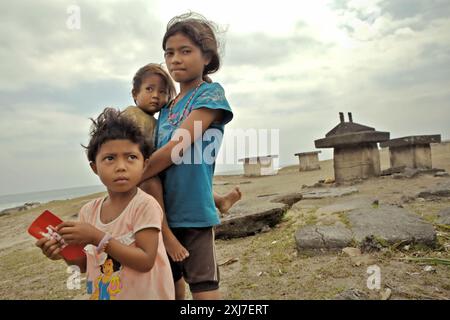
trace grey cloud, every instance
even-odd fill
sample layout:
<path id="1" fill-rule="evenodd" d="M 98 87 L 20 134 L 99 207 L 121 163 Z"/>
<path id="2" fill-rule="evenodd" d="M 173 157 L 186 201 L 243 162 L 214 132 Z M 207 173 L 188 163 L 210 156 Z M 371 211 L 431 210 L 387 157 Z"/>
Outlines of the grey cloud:
<path id="1" fill-rule="evenodd" d="M 74 81 L 83 78 L 98 78 L 102 74 L 91 73 L 93 64 L 101 65 L 113 71 L 117 75 L 122 75 L 128 71 L 129 66 L 140 60 L 147 62 L 163 62 L 163 54 L 161 43 L 164 31 L 164 24 L 151 12 L 149 3 L 145 1 L 135 1 L 131 4 L 122 2 L 115 2 L 101 5 L 95 2 L 83 1 L 77 1 L 81 11 L 81 30 L 70 30 L 65 26 L 69 15 L 66 11 L 72 1 L 48 1 L 44 2 L 26 1 L 4 2 L 0 5 L 1 19 L 1 34 L 0 58 L 8 63 L 1 63 L 0 70 L 2 75 L 17 86 L 28 79 L 31 74 L 47 77 L 49 81 L 59 82 L 53 70 L 46 69 L 48 65 L 55 67 L 54 61 L 67 59 L 67 70 L 58 70 L 61 76 Z M 71 73 L 78 77 L 70 77 Z M 3 84 L 8 87 L 8 82 Z M 81 72 L 86 69 L 86 73 Z"/>
<path id="2" fill-rule="evenodd" d="M 438 18 L 446 18 L 450 16 L 450 4 L 448 0 L 397 0 L 393 1 L 385 1 L 380 4 L 382 8 L 384 13 L 390 13 L 394 18 L 399 19 L 404 19 L 409 17 L 413 17 L 418 15 L 422 16 L 426 20 L 432 20 Z"/>
<path id="3" fill-rule="evenodd" d="M 331 45 L 321 43 L 310 36 L 306 34 L 294 34 L 288 37 L 276 37 L 261 33 L 254 33 L 243 35 L 230 35 L 227 41 L 226 48 L 225 58 L 227 65 L 236 66 L 248 65 L 264 67 L 271 65 L 275 65 L 290 59 L 292 55 L 299 52 L 312 51 L 323 52 Z"/>
<path id="4" fill-rule="evenodd" d="M 399 88 L 435 85 L 437 88 L 445 84 L 450 84 L 450 74 L 449 70 L 450 60 L 450 49 L 440 45 L 429 45 L 423 49 L 419 56 L 420 60 L 419 64 L 410 66 L 407 68 L 400 68 L 400 67 L 382 71 L 373 76 L 373 80 L 381 87 L 393 89 Z M 436 60 L 436 56 L 444 57 L 444 59 Z M 406 55 L 404 59 L 409 59 Z"/>
<path id="5" fill-rule="evenodd" d="M 56 88 L 48 84 L 36 82 L 30 85 L 26 90 L 26 94 L 23 94 L 23 90 L 4 90 L 0 89 L 0 95 L 2 98 L 2 104 L 0 107 L 3 110 L 20 106 L 54 105 L 57 110 L 59 105 L 62 111 L 73 112 L 80 114 L 91 115 L 94 111 L 107 106 L 114 106 L 122 109 L 130 104 L 134 104 L 131 98 L 131 81 L 127 82 L 113 79 L 93 82 L 82 82 L 76 83 L 72 86 L 63 88 Z"/>

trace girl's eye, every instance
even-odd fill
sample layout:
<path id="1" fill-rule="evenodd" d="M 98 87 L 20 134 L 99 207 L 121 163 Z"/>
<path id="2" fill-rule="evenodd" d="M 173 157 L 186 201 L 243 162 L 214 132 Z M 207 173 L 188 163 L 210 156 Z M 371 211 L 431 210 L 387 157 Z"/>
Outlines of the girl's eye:
<path id="1" fill-rule="evenodd" d="M 174 53 L 170 52 L 167 52 L 167 50 L 164 54 L 165 57 L 170 56 Z"/>
<path id="2" fill-rule="evenodd" d="M 129 160 L 135 160 L 139 158 L 135 155 L 130 155 L 129 158 Z"/>
<path id="3" fill-rule="evenodd" d="M 151 87 L 147 87 L 146 90 L 152 92 L 153 90 L 153 88 Z"/>
<path id="4" fill-rule="evenodd" d="M 190 50 L 183 50 L 182 53 L 185 54 L 189 54 L 190 52 Z"/>
<path id="5" fill-rule="evenodd" d="M 106 156 L 104 159 L 104 160 L 109 161 L 115 160 L 114 159 L 114 157 L 112 156 Z"/>

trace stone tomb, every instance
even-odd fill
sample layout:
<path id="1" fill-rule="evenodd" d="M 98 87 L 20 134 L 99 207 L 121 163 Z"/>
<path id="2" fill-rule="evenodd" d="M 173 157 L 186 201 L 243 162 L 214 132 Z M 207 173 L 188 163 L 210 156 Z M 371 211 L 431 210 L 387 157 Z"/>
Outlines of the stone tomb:
<path id="1" fill-rule="evenodd" d="M 305 171 L 320 170 L 319 158 L 318 155 L 322 151 L 314 151 L 312 152 L 296 153 L 295 156 L 298 156 L 299 160 L 299 171 Z"/>
<path id="2" fill-rule="evenodd" d="M 403 167 L 414 168 L 421 168 L 430 169 L 432 168 L 431 143 L 441 143 L 441 135 L 419 135 L 417 136 L 409 136 L 390 140 L 380 144 L 381 148 L 389 147 L 390 161 L 391 168 Z"/>
<path id="3" fill-rule="evenodd" d="M 373 128 L 353 122 L 352 114 L 348 112 L 349 121 L 345 123 L 342 111 L 340 114 L 340 122 L 337 126 L 327 133 L 325 138 L 321 139 L 315 140 L 315 148 L 334 148 L 334 164 L 335 182 L 340 183 L 357 179 L 363 179 L 380 175 L 381 171 L 380 162 L 380 156 L 377 142 L 388 141 L 391 133 L 377 131 Z"/>
<path id="4" fill-rule="evenodd" d="M 244 176 L 249 177 L 259 176 L 276 175 L 278 168 L 274 168 L 274 159 L 278 157 L 277 155 L 268 155 L 266 156 L 250 157 L 237 160 L 244 163 Z"/>

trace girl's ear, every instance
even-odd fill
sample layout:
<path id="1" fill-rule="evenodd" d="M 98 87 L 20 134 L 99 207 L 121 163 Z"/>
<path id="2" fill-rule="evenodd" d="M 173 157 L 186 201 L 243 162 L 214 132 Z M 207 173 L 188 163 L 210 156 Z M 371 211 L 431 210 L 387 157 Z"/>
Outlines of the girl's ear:
<path id="1" fill-rule="evenodd" d="M 204 54 L 203 55 L 204 61 L 204 65 L 205 67 L 211 62 L 212 58 L 212 57 L 211 53 L 206 53 Z"/>
<path id="2" fill-rule="evenodd" d="M 98 175 L 97 170 L 97 168 L 95 162 L 90 161 L 89 163 L 92 170 L 96 175 Z"/>
<path id="3" fill-rule="evenodd" d="M 146 168 L 149 162 L 149 158 L 148 158 L 144 160 L 144 168 Z"/>

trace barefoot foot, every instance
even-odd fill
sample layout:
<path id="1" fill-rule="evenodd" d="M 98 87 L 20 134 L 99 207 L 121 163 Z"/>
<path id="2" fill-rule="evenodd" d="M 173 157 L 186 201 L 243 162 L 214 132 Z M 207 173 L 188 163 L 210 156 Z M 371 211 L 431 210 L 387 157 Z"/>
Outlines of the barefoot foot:
<path id="1" fill-rule="evenodd" d="M 164 244 L 167 252 L 171 259 L 176 262 L 180 262 L 189 257 L 189 252 L 182 245 L 174 235 L 172 234 L 171 236 L 167 237 L 164 238 Z"/>
<path id="2" fill-rule="evenodd" d="M 238 201 L 242 198 L 242 194 L 238 186 L 237 185 L 234 189 L 224 196 L 222 198 L 220 202 L 217 207 L 222 214 L 227 213 L 230 208 Z"/>

